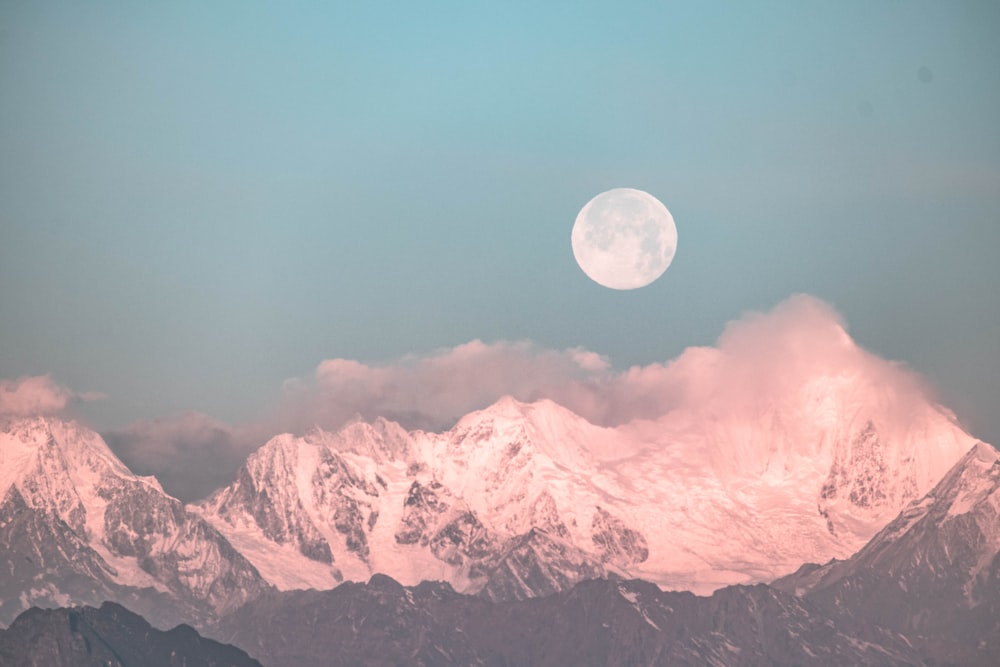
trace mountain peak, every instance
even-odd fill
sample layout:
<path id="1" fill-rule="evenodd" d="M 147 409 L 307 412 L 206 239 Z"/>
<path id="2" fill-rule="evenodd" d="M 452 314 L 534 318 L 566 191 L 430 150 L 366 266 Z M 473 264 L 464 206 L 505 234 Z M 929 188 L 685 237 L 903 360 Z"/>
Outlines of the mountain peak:
<path id="1" fill-rule="evenodd" d="M 563 428 L 571 428 L 578 424 L 590 424 L 587 420 L 569 409 L 547 398 L 543 398 L 530 402 L 524 402 L 506 394 L 487 407 L 470 413 L 460 418 L 449 432 L 454 433 L 480 428 L 484 425 L 494 425 L 496 430 L 519 426 L 544 431 L 546 435 L 554 435 L 553 431 L 558 431 Z"/>
<path id="2" fill-rule="evenodd" d="M 14 419 L 7 422 L 0 433 L 0 495 L 13 484 L 37 486 L 29 480 L 45 477 L 47 483 L 36 488 L 59 493 L 58 487 L 92 485 L 96 479 L 106 476 L 139 480 L 162 491 L 158 482 L 152 477 L 138 478 L 118 458 L 99 435 L 75 421 L 39 416 Z"/>
<path id="3" fill-rule="evenodd" d="M 483 419 L 520 419 L 524 417 L 529 404 L 523 402 L 516 399 L 510 395 L 504 395 L 488 406 L 480 410 L 474 411 L 466 415 L 459 420 L 459 423 L 468 419 L 482 420 Z"/>
<path id="4" fill-rule="evenodd" d="M 1000 482 L 1000 452 L 983 442 L 978 442 L 953 468 L 930 493 L 939 502 L 947 504 L 948 516 L 956 516 L 973 511 L 989 496 L 996 493 Z"/>
<path id="5" fill-rule="evenodd" d="M 800 570 L 773 583 L 775 587 L 801 595 L 838 611 L 851 610 L 866 621 L 921 639 L 936 664 L 997 665 L 1000 654 L 1000 587 L 1000 524 L 997 517 L 1000 506 L 1000 452 L 981 442 L 971 447 L 931 491 L 906 507 L 859 551 L 850 558 Z M 992 640 L 982 643 L 968 640 L 970 632 Z"/>
<path id="6" fill-rule="evenodd" d="M 8 554 L 6 566 L 14 576 L 10 582 L 0 581 L 0 624 L 30 604 L 45 606 L 70 599 L 86 602 L 129 598 L 158 607 L 157 618 L 178 613 L 175 604 L 221 608 L 241 602 L 263 586 L 257 572 L 225 539 L 201 519 L 187 512 L 179 501 L 167 495 L 155 479 L 135 476 L 111 451 L 99 435 L 76 422 L 50 417 L 36 417 L 9 422 L 0 434 L 0 540 Z M 166 590 L 176 597 L 172 602 L 164 597 Z"/>
<path id="7" fill-rule="evenodd" d="M 1000 456 L 1000 452 L 994 447 L 979 440 L 966 456 L 971 460 L 974 459 L 981 463 L 987 463 L 991 465 Z"/>

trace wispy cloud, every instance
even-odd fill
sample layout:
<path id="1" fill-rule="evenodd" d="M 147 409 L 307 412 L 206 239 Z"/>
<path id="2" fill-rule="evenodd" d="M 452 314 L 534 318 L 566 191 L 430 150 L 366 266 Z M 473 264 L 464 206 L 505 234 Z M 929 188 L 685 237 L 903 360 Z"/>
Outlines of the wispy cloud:
<path id="1" fill-rule="evenodd" d="M 30 416 L 54 414 L 61 412 L 74 403 L 105 398 L 102 394 L 94 392 L 77 393 L 56 382 L 48 374 L 38 376 L 24 376 L 14 380 L 0 379 L 0 415 L 17 416 Z"/>

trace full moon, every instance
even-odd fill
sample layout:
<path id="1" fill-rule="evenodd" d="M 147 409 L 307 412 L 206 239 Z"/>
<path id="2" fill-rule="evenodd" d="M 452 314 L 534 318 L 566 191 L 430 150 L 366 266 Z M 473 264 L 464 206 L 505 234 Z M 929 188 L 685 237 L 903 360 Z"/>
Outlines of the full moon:
<path id="1" fill-rule="evenodd" d="M 659 278 L 669 266 L 675 254 L 677 242 L 677 232 L 673 217 L 665 206 L 657 199 L 644 191 L 628 188 L 616 188 L 597 195 L 582 208 L 576 218 L 571 235 L 573 253 L 579 266 L 588 277 L 606 287 L 619 290 L 628 290 L 644 287 Z"/>

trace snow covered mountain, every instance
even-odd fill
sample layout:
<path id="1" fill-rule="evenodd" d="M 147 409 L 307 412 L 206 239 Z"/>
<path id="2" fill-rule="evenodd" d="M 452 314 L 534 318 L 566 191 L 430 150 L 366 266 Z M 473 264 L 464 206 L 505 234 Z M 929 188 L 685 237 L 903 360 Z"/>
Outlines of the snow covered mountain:
<path id="1" fill-rule="evenodd" d="M 743 343 L 733 333 L 717 348 L 692 348 L 663 370 L 671 381 L 657 390 L 677 397 L 659 419 L 633 420 L 615 427 L 598 426 L 548 399 L 526 404 L 509 398 L 464 416 L 444 432 L 408 431 L 387 419 L 352 423 L 338 431 L 276 436 L 249 457 L 233 482 L 204 501 L 186 507 L 163 492 L 156 479 L 133 476 L 93 431 L 55 418 L 11 419 L 0 424 L 0 563 L 0 623 L 8 623 L 29 604 L 60 605 L 119 601 L 161 625 L 183 620 L 198 623 L 234 608 L 268 589 L 328 589 L 343 581 L 366 581 L 381 572 L 409 586 L 424 580 L 445 580 L 457 590 L 496 600 L 522 599 L 570 589 L 577 581 L 610 575 L 648 580 L 662 587 L 708 593 L 726 585 L 770 581 L 807 563 L 851 556 L 912 501 L 927 493 L 975 443 L 947 411 L 911 389 L 896 367 L 861 351 L 840 327 L 825 325 L 821 332 L 791 333 L 771 347 L 785 352 L 787 358 L 759 360 L 753 355 L 731 353 Z M 821 355 L 811 351 L 817 340 L 824 342 Z"/>
<path id="2" fill-rule="evenodd" d="M 447 580 L 464 590 L 504 591 L 504 596 L 523 597 L 562 589 L 579 579 L 603 574 L 607 562 L 629 563 L 644 557 L 642 537 L 607 510 L 597 508 L 600 489 L 590 484 L 585 474 L 594 467 L 583 447 L 589 433 L 602 431 L 551 402 L 528 406 L 506 399 L 486 410 L 470 414 L 445 434 L 408 433 L 393 422 L 355 423 L 336 433 L 315 431 L 303 437 L 277 436 L 249 458 L 235 482 L 212 496 L 197 508 L 279 588 L 330 588 L 342 579 L 363 580 L 380 571 L 412 584 L 427 579 Z M 576 543 L 587 538 L 586 550 Z"/>
<path id="3" fill-rule="evenodd" d="M 391 664 L 410 662 L 422 664 L 797 665 L 955 665 L 989 667 L 1000 663 L 1000 452 L 976 442 L 927 494 L 911 503 L 849 560 L 807 566 L 769 586 L 728 586 L 704 598 L 685 592 L 666 592 L 644 581 L 591 580 L 538 600 L 500 604 L 457 593 L 445 584 L 428 581 L 407 589 L 378 574 L 366 584 L 347 583 L 329 591 L 267 592 L 224 618 L 210 631 L 218 638 L 238 644 L 267 664 L 354 664 L 366 660 Z"/>
<path id="4" fill-rule="evenodd" d="M 729 584 L 768 581 L 809 563 L 852 555 L 908 503 L 926 493 L 975 442 L 944 409 L 927 402 L 904 405 L 873 376 L 832 371 L 762 396 L 751 405 L 719 404 L 710 397 L 681 406 L 655 421 L 635 421 L 616 428 L 598 427 L 549 400 L 526 404 L 507 398 L 462 418 L 444 433 L 407 432 L 393 422 L 353 423 L 335 434 L 316 430 L 303 437 L 277 436 L 249 458 L 236 481 L 194 508 L 222 533 L 279 589 L 329 588 L 342 580 L 362 581 L 383 572 L 409 586 L 428 579 L 449 581 L 458 591 L 514 600 L 564 590 L 577 581 L 611 573 L 648 580 L 668 588 L 708 592 Z"/>
<path id="5" fill-rule="evenodd" d="M 777 588 L 797 593 L 829 610 L 902 633 L 940 664 L 1000 665 L 1000 453 L 981 442 L 971 449 L 928 494 L 908 506 L 860 551 L 847 560 L 830 562 L 823 566 L 809 565 L 773 584 Z"/>
<path id="6" fill-rule="evenodd" d="M 53 606 L 114 600 L 127 604 L 159 624 L 170 624 L 231 610 L 268 587 L 252 565 L 214 528 L 165 493 L 154 478 L 134 476 L 114 455 L 98 435 L 74 422 L 39 417 L 7 420 L 0 425 L 0 546 L 0 624 L 8 624 L 28 606 Z"/>
<path id="7" fill-rule="evenodd" d="M 847 557 L 859 549 L 905 505 L 927 492 L 976 441 L 958 426 L 949 412 L 928 402 L 910 406 L 904 411 L 868 377 L 823 375 L 811 378 L 786 394 L 737 411 L 714 411 L 711 402 L 677 410 L 652 423 L 630 425 L 652 442 L 641 453 L 616 465 L 613 472 L 630 497 L 648 500 L 635 513 L 634 521 L 664 539 L 634 574 L 671 586 L 706 592 L 724 584 L 768 581 L 804 562 Z"/>
<path id="8" fill-rule="evenodd" d="M 586 581 L 538 600 L 498 603 L 459 593 L 446 583 L 426 581 L 408 588 L 381 574 L 364 583 L 347 582 L 330 590 L 265 591 L 242 606 L 205 624 L 207 634 L 238 645 L 266 665 L 450 664 L 766 665 L 953 665 L 993 667 L 1000 656 L 1000 453 L 979 442 L 922 498 L 909 505 L 852 558 L 823 566 L 809 565 L 771 585 L 728 586 L 707 597 L 664 591 L 646 581 L 611 579 Z M 101 641 L 109 637 L 128 646 L 138 627 L 156 642 L 203 653 L 231 650 L 188 632 L 181 643 L 179 630 L 161 636 L 123 609 L 106 606 L 99 610 L 26 611 L 6 635 L 0 631 L 0 660 L 6 638 L 14 655 L 50 655 L 57 642 L 79 652 L 82 638 Z M 49 641 L 25 641 L 26 632 L 36 632 Z M 40 620 L 49 621 L 44 628 L 21 629 Z"/>

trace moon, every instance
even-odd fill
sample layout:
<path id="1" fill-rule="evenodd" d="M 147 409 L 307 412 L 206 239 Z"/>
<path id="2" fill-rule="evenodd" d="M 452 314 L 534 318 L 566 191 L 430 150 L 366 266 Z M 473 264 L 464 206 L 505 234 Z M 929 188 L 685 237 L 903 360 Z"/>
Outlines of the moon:
<path id="1" fill-rule="evenodd" d="M 615 188 L 597 195 L 584 205 L 577 216 L 571 234 L 572 248 L 576 261 L 587 276 L 602 286 L 618 290 L 630 290 L 647 286 L 661 276 L 672 262 L 677 247 L 677 231 L 673 216 L 659 200 L 644 191 L 630 188 Z"/>

